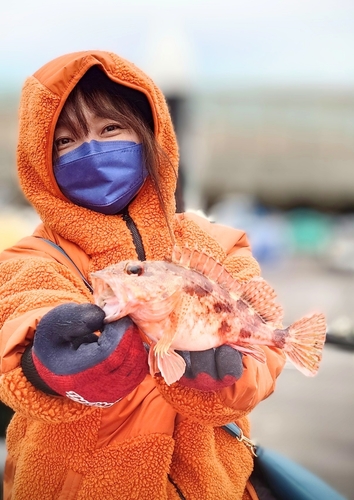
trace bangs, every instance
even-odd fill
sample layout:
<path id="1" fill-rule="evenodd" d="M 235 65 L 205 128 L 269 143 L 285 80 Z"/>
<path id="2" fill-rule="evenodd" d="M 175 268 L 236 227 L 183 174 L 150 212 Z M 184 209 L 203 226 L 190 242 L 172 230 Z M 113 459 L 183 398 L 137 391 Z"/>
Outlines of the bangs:
<path id="1" fill-rule="evenodd" d="M 64 126 L 71 132 L 76 139 L 89 133 L 89 126 L 85 114 L 85 109 L 88 110 L 98 117 L 111 119 L 117 121 L 122 128 L 134 130 L 142 141 L 142 129 L 148 128 L 140 116 L 136 114 L 130 105 L 121 97 L 117 95 L 109 95 L 104 90 L 96 89 L 88 93 L 84 93 L 77 85 L 70 94 L 60 115 L 57 123 L 57 127 Z"/>
<path id="2" fill-rule="evenodd" d="M 87 135 L 89 131 L 89 126 L 86 119 L 83 109 L 84 99 L 78 89 L 74 89 L 69 96 L 60 114 L 56 127 L 64 127 L 68 129 L 73 135 L 76 140 L 83 135 Z"/>
<path id="3" fill-rule="evenodd" d="M 139 129 L 147 127 L 139 115 L 137 116 L 132 107 L 125 99 L 118 95 L 112 95 L 101 89 L 96 89 L 89 93 L 82 94 L 79 98 L 83 100 L 87 108 L 95 115 L 101 118 L 108 118 L 116 121 L 124 128 L 134 130 L 139 136 L 141 141 L 141 131 L 139 134 Z"/>

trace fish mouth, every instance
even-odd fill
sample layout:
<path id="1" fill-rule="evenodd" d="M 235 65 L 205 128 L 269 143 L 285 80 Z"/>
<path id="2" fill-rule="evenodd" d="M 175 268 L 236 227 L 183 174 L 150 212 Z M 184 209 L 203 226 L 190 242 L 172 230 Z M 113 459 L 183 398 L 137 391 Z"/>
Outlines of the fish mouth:
<path id="1" fill-rule="evenodd" d="M 126 315 L 123 311 L 124 311 L 124 307 L 120 305 L 115 296 L 111 298 L 107 298 L 101 306 L 100 306 L 103 310 L 105 314 L 105 318 L 104 321 L 105 323 L 109 323 L 117 320 L 120 319 Z"/>
<path id="2" fill-rule="evenodd" d="M 114 289 L 106 282 L 101 281 L 95 285 L 97 285 L 94 295 L 95 303 L 104 311 L 105 315 L 104 323 L 107 323 L 118 320 L 127 315 L 126 311 L 127 299 L 126 295 L 123 288 L 115 284 Z"/>

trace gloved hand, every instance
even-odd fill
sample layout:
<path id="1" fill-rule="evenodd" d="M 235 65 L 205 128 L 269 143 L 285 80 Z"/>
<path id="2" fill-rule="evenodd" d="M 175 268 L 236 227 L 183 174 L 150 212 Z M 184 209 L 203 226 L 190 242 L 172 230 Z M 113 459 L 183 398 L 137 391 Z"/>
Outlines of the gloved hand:
<path id="1" fill-rule="evenodd" d="M 184 359 L 186 363 L 186 370 L 184 375 L 179 381 L 182 385 L 204 391 L 217 391 L 234 384 L 241 376 L 243 372 L 242 353 L 227 345 L 224 345 L 217 348 L 203 351 L 177 351 Z"/>
<path id="2" fill-rule="evenodd" d="M 103 407 L 110 406 L 128 394 L 140 384 L 148 372 L 147 353 L 136 326 L 129 317 L 107 324 L 103 323 L 105 315 L 102 309 L 90 303 L 84 304 L 67 303 L 56 307 L 47 313 L 38 324 L 33 343 L 23 354 L 21 366 L 25 375 L 32 384 L 45 392 L 65 396 L 84 404 Z M 100 330 L 102 332 L 99 336 L 93 333 Z"/>

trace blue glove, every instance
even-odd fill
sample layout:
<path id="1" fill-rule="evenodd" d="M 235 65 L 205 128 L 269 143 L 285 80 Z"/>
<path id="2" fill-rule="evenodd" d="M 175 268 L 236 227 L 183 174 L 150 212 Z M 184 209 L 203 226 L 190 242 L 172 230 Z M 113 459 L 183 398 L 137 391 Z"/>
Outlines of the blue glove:
<path id="1" fill-rule="evenodd" d="M 89 303 L 83 304 L 68 303 L 56 307 L 47 313 L 38 324 L 33 343 L 23 354 L 21 363 L 24 374 L 33 385 L 47 393 L 65 396 L 84 404 L 103 407 L 110 406 L 127 395 L 140 384 L 148 373 L 147 353 L 137 328 L 130 318 L 126 317 L 108 324 L 104 324 L 105 313 L 97 306 Z M 99 331 L 103 332 L 99 336 L 94 333 Z"/>
<path id="2" fill-rule="evenodd" d="M 242 375 L 243 371 L 242 354 L 235 349 L 227 345 L 224 345 L 215 349 L 211 349 L 203 351 L 180 351 L 178 352 L 184 359 L 186 363 L 186 370 L 183 376 L 179 381 L 182 385 L 204 391 L 217 391 L 234 384 Z"/>

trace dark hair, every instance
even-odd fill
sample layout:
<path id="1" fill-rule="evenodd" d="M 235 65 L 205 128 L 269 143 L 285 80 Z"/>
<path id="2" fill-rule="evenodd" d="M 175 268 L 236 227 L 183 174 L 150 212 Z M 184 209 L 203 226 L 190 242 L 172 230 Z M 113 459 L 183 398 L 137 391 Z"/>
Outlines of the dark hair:
<path id="1" fill-rule="evenodd" d="M 83 111 L 83 105 L 98 116 L 115 120 L 124 128 L 133 130 L 138 136 L 143 146 L 145 164 L 156 190 L 160 204 L 168 224 L 167 212 L 164 202 L 160 185 L 161 181 L 159 171 L 160 163 L 162 158 L 166 159 L 167 155 L 158 144 L 154 135 L 154 127 L 151 109 L 146 96 L 142 93 L 111 81 L 99 68 L 94 66 L 88 70 L 69 95 L 58 119 L 57 126 L 62 125 L 69 129 L 75 138 L 79 137 L 82 133 L 87 134 L 89 130 L 88 124 Z M 54 141 L 53 148 L 53 162 L 58 158 L 58 152 Z M 171 162 L 167 160 L 172 167 Z"/>

